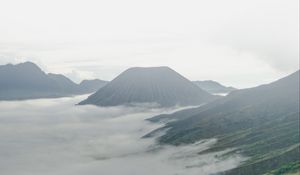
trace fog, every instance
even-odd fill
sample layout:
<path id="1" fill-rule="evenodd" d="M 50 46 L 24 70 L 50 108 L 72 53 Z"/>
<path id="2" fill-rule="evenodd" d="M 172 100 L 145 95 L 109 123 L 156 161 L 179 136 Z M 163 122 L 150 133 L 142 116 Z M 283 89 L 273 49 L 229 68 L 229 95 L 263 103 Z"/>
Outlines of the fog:
<path id="1" fill-rule="evenodd" d="M 208 148 L 218 141 L 214 138 L 207 140 L 203 140 L 194 144 L 176 147 L 172 146 L 163 146 L 156 143 L 155 138 L 141 139 L 141 137 L 150 131 L 161 126 L 161 124 L 155 124 L 147 122 L 144 119 L 163 113 L 171 113 L 180 108 L 166 109 L 153 109 L 145 107 L 114 107 L 104 108 L 92 106 L 77 106 L 76 104 L 87 96 L 72 97 L 53 99 L 43 99 L 22 101 L 0 102 L 0 167 L 2 175 L 82 175 L 86 174 L 91 175 L 142 175 L 182 175 L 205 175 L 212 174 L 230 169 L 235 167 L 247 158 L 237 154 L 223 157 L 221 155 L 231 150 L 225 150 L 221 152 L 199 155 L 198 153 Z"/>
<path id="2" fill-rule="evenodd" d="M 86 0 L 2 0 L 0 4 L 0 64 L 13 63 L 19 63 L 25 61 L 32 61 L 36 63 L 48 72 L 65 74 L 76 82 L 86 79 L 97 78 L 110 80 L 129 67 L 142 66 L 169 66 L 193 81 L 211 79 L 226 85 L 241 88 L 250 87 L 274 81 L 279 77 L 285 76 L 299 69 L 299 0 L 253 0 L 249 1 L 231 0 L 224 1 L 220 0 L 205 1 L 193 0 L 182 1 L 174 0 L 154 0 L 150 1 L 132 0 L 127 1 L 117 0 L 106 1 Z"/>

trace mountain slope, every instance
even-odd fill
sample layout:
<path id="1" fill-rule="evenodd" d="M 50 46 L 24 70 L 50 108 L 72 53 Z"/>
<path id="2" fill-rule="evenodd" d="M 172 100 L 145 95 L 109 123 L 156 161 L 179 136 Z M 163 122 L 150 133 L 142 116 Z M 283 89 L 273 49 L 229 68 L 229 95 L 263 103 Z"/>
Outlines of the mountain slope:
<path id="1" fill-rule="evenodd" d="M 65 93 L 76 94 L 78 91 L 78 85 L 66 77 L 60 74 L 55 74 L 49 73 L 48 76 L 50 79 L 54 80 L 60 91 Z"/>
<path id="2" fill-rule="evenodd" d="M 209 80 L 205 80 L 207 81 L 194 81 L 194 83 L 202 89 L 212 94 L 220 94 L 224 93 L 226 94 L 231 92 L 238 89 L 235 89 L 237 88 L 223 86 L 223 85 L 215 81 Z"/>
<path id="3" fill-rule="evenodd" d="M 24 99 L 45 98 L 49 98 L 66 96 L 79 94 L 90 93 L 94 92 L 96 88 L 98 88 L 99 83 L 93 84 L 89 87 L 83 84 L 79 85 L 73 82 L 65 76 L 58 74 L 47 74 L 41 70 L 38 66 L 33 63 L 29 62 L 19 64 L 15 65 L 10 64 L 4 65 L 0 65 L 0 100 L 17 100 Z"/>
<path id="4" fill-rule="evenodd" d="M 80 92 L 85 93 L 90 93 L 95 92 L 106 85 L 108 82 L 103 80 L 95 79 L 93 80 L 82 80 L 84 81 L 80 82 L 79 87 Z"/>
<path id="5" fill-rule="evenodd" d="M 131 68 L 125 71 L 116 78 L 80 104 L 92 104 L 102 106 L 107 106 L 128 105 L 136 103 L 155 103 L 161 106 L 166 107 L 177 105 L 198 105 L 212 100 L 216 97 L 204 91 L 188 80 L 173 70 L 167 67 L 159 67 L 143 68 L 137 67 L 135 68 Z"/>
<path id="6" fill-rule="evenodd" d="M 299 138 L 299 70 L 291 75 L 270 84 L 264 85 L 258 87 L 236 91 L 227 96 L 202 107 L 196 109 L 186 110 L 183 115 L 178 113 L 167 117 L 171 119 L 173 115 L 177 121 L 168 123 L 162 130 L 168 129 L 165 135 L 159 138 L 160 143 L 176 144 L 191 143 L 201 139 L 211 138 L 215 137 L 219 139 L 218 143 L 212 147 L 209 151 L 223 150 L 227 148 L 235 148 L 244 155 L 252 158 L 236 169 L 224 173 L 226 174 L 241 175 L 264 174 L 285 164 L 295 162 L 299 160 L 299 147 L 300 143 Z"/>
<path id="7" fill-rule="evenodd" d="M 43 72 L 39 67 L 32 63 L 28 62 L 15 65 L 11 65 L 11 64 L 0 66 L 0 99 L 2 100 L 21 99 L 41 97 L 48 97 L 52 96 L 55 97 L 59 96 L 60 88 L 56 85 L 55 80 L 48 77 L 48 75 Z"/>

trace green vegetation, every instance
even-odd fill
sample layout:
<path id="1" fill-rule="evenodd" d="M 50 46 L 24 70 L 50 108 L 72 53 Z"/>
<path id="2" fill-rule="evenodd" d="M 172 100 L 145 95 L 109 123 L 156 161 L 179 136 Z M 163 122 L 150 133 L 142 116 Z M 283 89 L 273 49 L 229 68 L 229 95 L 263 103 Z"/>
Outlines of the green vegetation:
<path id="1" fill-rule="evenodd" d="M 300 143 L 299 142 L 299 113 L 293 113 L 285 116 L 273 116 L 274 120 L 266 121 L 260 125 L 256 125 L 250 128 L 242 130 L 232 131 L 228 130 L 222 134 L 216 136 L 219 140 L 216 145 L 215 145 L 208 150 L 198 154 L 203 154 L 209 152 L 220 151 L 229 148 L 235 148 L 237 149 L 230 153 L 238 152 L 250 158 L 240 166 L 225 173 L 227 175 L 257 175 L 265 173 L 275 169 L 283 164 L 298 161 L 300 153 L 299 150 Z M 199 134 L 197 134 L 199 128 L 195 128 L 186 133 L 180 132 L 181 135 L 174 135 L 170 138 L 176 141 L 172 144 L 183 143 L 188 143 L 199 139 Z"/>
<path id="2" fill-rule="evenodd" d="M 295 161 L 297 162 L 294 162 L 287 164 L 284 165 L 279 168 L 276 169 L 266 174 L 267 175 L 284 175 L 282 174 L 289 175 L 294 175 L 292 174 L 297 175 L 295 174 L 299 175 L 300 173 L 300 161 Z"/>
<path id="3" fill-rule="evenodd" d="M 300 161 L 299 113 L 299 71 L 291 75 L 276 82 L 255 88 L 236 91 L 230 95 L 197 109 L 187 110 L 181 113 L 179 111 L 172 116 L 163 116 L 180 120 L 169 122 L 163 129 L 169 128 L 165 135 L 159 138 L 160 143 L 178 145 L 188 143 L 193 143 L 201 139 L 218 138 L 218 142 L 212 147 L 204 152 L 198 154 L 203 154 L 209 152 L 219 151 L 231 148 L 237 148 L 228 154 L 231 154 L 236 152 L 250 158 L 238 167 L 223 173 L 226 175 L 260 175 L 268 173 L 283 173 L 284 169 L 288 173 L 295 173 L 289 170 L 298 167 L 293 164 Z"/>

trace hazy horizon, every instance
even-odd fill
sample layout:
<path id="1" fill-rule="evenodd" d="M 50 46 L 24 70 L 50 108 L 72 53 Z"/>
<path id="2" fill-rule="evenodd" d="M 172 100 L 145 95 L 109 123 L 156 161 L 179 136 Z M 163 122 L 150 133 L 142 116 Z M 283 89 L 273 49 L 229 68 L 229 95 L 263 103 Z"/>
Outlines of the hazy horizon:
<path id="1" fill-rule="evenodd" d="M 271 82 L 287 75 L 299 69 L 299 2 L 295 0 L 286 1 L 276 0 L 262 0 L 246 1 L 230 0 L 225 2 L 220 0 L 208 1 L 196 1 L 192 0 L 183 2 L 167 0 L 150 2 L 133 0 L 124 2 L 120 0 L 108 1 L 91 1 L 49 0 L 45 1 L 31 0 L 26 1 L 16 0 L 3 0 L 0 7 L 0 64 L 17 63 L 28 61 L 35 62 L 47 72 L 63 74 L 77 82 L 83 79 L 97 78 L 106 80 L 110 80 L 129 67 L 144 66 L 168 66 L 191 80 L 214 80 L 226 85 L 241 88 L 250 87 Z"/>
<path id="2" fill-rule="evenodd" d="M 120 74 L 117 74 L 116 77 L 114 77 L 108 80 L 107 79 L 103 79 L 100 77 L 88 77 L 80 79 L 73 79 L 71 75 L 61 73 L 53 72 L 48 72 L 42 69 L 45 73 L 54 74 L 61 74 L 65 76 L 74 82 L 78 84 L 84 80 L 90 80 L 97 79 L 106 81 L 110 81 L 114 79 L 123 72 L 131 68 L 135 68 L 133 67 L 129 67 L 124 70 L 121 70 Z M 246 88 L 250 88 L 255 87 L 273 82 L 285 77 L 295 72 L 290 72 L 292 73 L 288 73 L 279 77 L 274 77 L 274 79 L 267 81 L 261 82 L 261 84 L 255 84 L 246 87 L 234 86 L 236 88 L 242 89 Z M 188 79 L 191 81 L 212 81 L 210 80 L 215 81 L 229 87 L 233 87 L 232 85 L 230 84 L 225 84 L 221 82 L 214 79 L 210 79 L 208 78 L 206 79 L 201 79 L 203 80 L 195 79 L 196 80 Z M 2 65 L 5 65 L 10 64 L 15 65 L 27 62 L 31 62 L 35 64 L 41 68 L 43 68 L 43 67 L 34 62 L 33 62 L 29 60 L 25 61 L 21 61 L 16 63 L 9 62 L 5 64 Z M 134 67 L 147 68 L 164 67 L 170 67 L 168 66 L 155 66 L 151 67 L 143 66 L 136 66 Z M 171 66 L 170 68 L 174 70 Z M 298 68 L 296 71 L 299 70 Z"/>

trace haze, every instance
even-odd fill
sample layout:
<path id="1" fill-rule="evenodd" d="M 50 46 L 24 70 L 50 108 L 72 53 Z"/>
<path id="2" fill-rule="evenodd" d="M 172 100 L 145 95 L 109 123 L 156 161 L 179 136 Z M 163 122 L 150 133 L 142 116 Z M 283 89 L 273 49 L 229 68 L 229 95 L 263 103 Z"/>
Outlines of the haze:
<path id="1" fill-rule="evenodd" d="M 47 0 L 43 1 L 33 0 L 1 0 L 0 5 L 0 64 L 15 63 L 26 61 L 33 61 L 49 72 L 65 74 L 77 82 L 86 78 L 96 78 L 111 80 L 118 74 L 129 67 L 136 66 L 168 66 L 192 80 L 199 80 L 212 79 L 227 85 L 234 86 L 238 88 L 253 86 L 273 81 L 298 69 L 299 61 L 299 0 L 264 0 L 242 1 L 238 0 L 186 1 L 163 0 L 145 1 L 132 0 L 128 1 L 115 0 L 111 1 L 72 0 Z"/>

